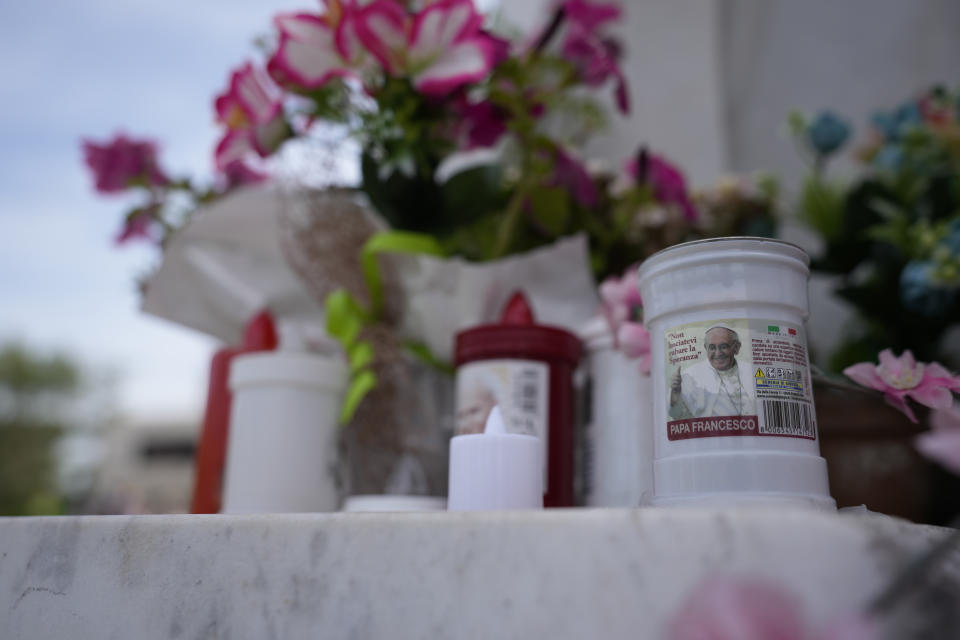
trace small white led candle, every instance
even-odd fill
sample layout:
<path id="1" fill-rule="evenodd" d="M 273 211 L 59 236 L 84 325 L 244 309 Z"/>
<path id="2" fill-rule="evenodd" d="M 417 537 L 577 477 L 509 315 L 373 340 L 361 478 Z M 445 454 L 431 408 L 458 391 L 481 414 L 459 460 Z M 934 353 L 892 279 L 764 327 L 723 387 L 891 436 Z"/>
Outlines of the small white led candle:
<path id="1" fill-rule="evenodd" d="M 483 433 L 456 436 L 451 440 L 449 478 L 448 511 L 461 511 L 525 509 L 541 509 L 543 505 L 543 446 L 537 436 L 507 433 L 499 405 L 490 412 Z"/>

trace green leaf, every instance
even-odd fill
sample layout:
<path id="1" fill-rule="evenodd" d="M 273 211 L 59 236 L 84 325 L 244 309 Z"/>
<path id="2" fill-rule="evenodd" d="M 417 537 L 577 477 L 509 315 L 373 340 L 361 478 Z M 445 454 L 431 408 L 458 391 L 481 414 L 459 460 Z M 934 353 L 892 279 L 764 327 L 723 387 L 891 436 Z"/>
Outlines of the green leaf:
<path id="1" fill-rule="evenodd" d="M 846 195 L 844 188 L 829 183 L 812 176 L 804 183 L 801 199 L 801 216 L 808 224 L 825 237 L 829 241 L 835 239 L 841 231 L 844 220 L 844 203 Z"/>
<path id="2" fill-rule="evenodd" d="M 422 343 L 412 341 L 404 342 L 404 347 L 413 355 L 425 363 L 437 370 L 450 375 L 454 374 L 454 368 L 450 363 L 442 361 L 436 358 L 426 345 Z"/>
<path id="3" fill-rule="evenodd" d="M 383 231 L 371 236 L 364 245 L 361 251 L 361 264 L 371 303 L 371 312 L 374 318 L 379 317 L 383 304 L 382 280 L 377 256 L 382 253 L 423 254 L 428 255 L 442 255 L 443 251 L 436 239 L 428 235 L 403 231 Z"/>
<path id="4" fill-rule="evenodd" d="M 530 202 L 533 215 L 537 223 L 553 236 L 561 236 L 566 230 L 571 217 L 569 193 L 561 187 L 539 187 L 530 194 Z"/>
<path id="5" fill-rule="evenodd" d="M 349 350 L 370 316 L 358 301 L 345 289 L 339 289 L 330 293 L 325 300 L 325 306 L 326 328 L 328 333 L 342 344 L 345 350 Z"/>
<path id="6" fill-rule="evenodd" d="M 350 421 L 353 417 L 360 403 L 366 395 L 372 391 L 377 385 L 378 381 L 376 376 L 373 371 L 366 369 L 361 372 L 352 378 L 346 393 L 343 404 L 341 408 L 340 423 L 344 424 Z"/>
<path id="7" fill-rule="evenodd" d="M 349 366 L 351 374 L 355 374 L 370 365 L 374 359 L 374 350 L 372 344 L 367 341 L 359 341 L 352 345 L 347 351 Z"/>

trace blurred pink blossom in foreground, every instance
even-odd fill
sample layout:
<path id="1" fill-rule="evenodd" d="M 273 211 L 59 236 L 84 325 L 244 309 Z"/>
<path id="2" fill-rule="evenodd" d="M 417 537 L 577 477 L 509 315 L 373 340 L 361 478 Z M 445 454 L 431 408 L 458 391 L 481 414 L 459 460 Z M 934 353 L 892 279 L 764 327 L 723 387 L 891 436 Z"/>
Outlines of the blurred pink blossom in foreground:
<path id="1" fill-rule="evenodd" d="M 132 139 L 123 134 L 117 134 L 114 139 L 104 144 L 100 144 L 87 140 L 83 142 L 85 161 L 94 175 L 96 191 L 105 194 L 119 193 L 133 186 L 164 186 L 170 181 L 159 167 L 157 159 L 157 147 L 153 141 Z"/>
<path id="2" fill-rule="evenodd" d="M 863 386 L 884 392 L 886 402 L 901 411 L 914 423 L 918 421 L 913 411 L 906 401 L 908 397 L 933 409 L 949 409 L 953 402 L 952 391 L 960 391 L 960 376 L 953 375 L 941 365 L 935 362 L 927 364 L 916 362 L 911 351 L 907 350 L 897 358 L 890 349 L 886 349 L 879 354 L 879 365 L 866 362 L 853 365 L 842 371 L 845 375 Z"/>
<path id="3" fill-rule="evenodd" d="M 873 620 L 861 614 L 853 614 L 838 618 L 816 633 L 808 629 L 800 600 L 795 594 L 777 584 L 758 578 L 715 576 L 706 580 L 693 590 L 668 624 L 667 639 L 673 640 L 875 640 L 879 637 Z"/>
<path id="4" fill-rule="evenodd" d="M 917 437 L 915 443 L 918 450 L 927 457 L 939 463 L 955 474 L 960 474 L 960 405 L 954 404 L 951 408 L 933 411 L 930 415 L 930 421 L 931 431 L 922 434 Z"/>

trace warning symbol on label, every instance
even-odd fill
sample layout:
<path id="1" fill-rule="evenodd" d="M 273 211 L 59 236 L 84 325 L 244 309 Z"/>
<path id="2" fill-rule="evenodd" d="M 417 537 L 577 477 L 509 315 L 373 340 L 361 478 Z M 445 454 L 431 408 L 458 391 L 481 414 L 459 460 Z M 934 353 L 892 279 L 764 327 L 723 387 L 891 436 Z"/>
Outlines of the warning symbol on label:
<path id="1" fill-rule="evenodd" d="M 764 377 L 764 373 L 763 370 L 758 368 L 758 369 L 755 375 L 756 378 L 762 378 Z"/>

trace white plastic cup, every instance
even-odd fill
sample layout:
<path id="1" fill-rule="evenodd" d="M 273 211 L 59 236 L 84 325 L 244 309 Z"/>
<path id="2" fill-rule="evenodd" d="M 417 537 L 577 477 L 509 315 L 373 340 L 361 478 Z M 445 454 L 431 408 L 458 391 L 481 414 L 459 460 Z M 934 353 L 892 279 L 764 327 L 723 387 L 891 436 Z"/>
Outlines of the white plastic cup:
<path id="1" fill-rule="evenodd" d="M 587 506 L 604 507 L 635 507 L 651 499 L 653 491 L 653 388 L 651 376 L 640 371 L 637 359 L 629 358 L 621 351 L 614 348 L 614 338 L 608 322 L 602 317 L 596 317 L 586 324 L 579 333 L 587 352 L 590 391 L 589 414 L 584 446 L 585 502 Z"/>
<path id="2" fill-rule="evenodd" d="M 236 357 L 231 365 L 230 386 L 233 393 L 222 513 L 279 513 L 336 511 L 339 500 L 336 478 L 337 419 L 347 378 L 346 366 L 340 357 L 326 357 L 307 353 L 277 351 L 255 353 Z"/>
<path id="3" fill-rule="evenodd" d="M 824 509 L 836 509 L 828 488 L 826 461 L 820 456 L 804 322 L 808 315 L 807 283 L 809 258 L 802 249 L 786 242 L 760 238 L 721 238 L 680 244 L 657 253 L 642 264 L 639 273 L 645 323 L 651 335 L 655 441 L 654 505 L 669 505 L 797 503 Z"/>

